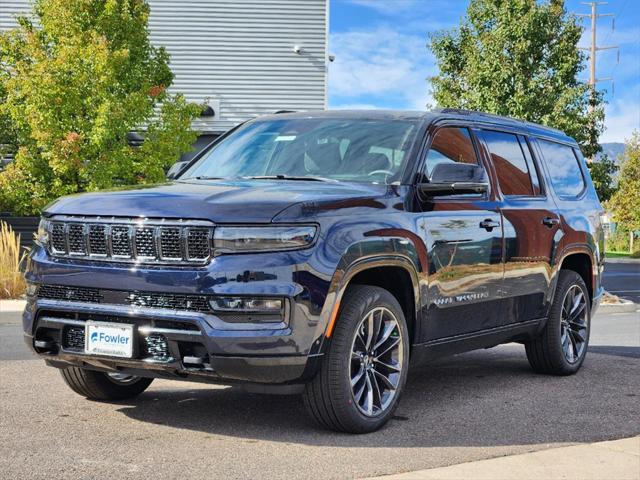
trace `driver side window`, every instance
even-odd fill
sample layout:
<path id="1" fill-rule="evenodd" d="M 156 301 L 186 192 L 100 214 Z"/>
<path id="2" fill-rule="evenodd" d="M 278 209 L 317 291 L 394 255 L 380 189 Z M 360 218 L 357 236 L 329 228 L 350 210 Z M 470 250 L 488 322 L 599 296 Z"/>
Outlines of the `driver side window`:
<path id="1" fill-rule="evenodd" d="M 435 135 L 426 158 L 425 173 L 430 179 L 436 165 L 443 163 L 461 163 L 478 165 L 478 161 L 471 136 L 469 130 L 463 127 L 446 127 L 438 130 Z"/>

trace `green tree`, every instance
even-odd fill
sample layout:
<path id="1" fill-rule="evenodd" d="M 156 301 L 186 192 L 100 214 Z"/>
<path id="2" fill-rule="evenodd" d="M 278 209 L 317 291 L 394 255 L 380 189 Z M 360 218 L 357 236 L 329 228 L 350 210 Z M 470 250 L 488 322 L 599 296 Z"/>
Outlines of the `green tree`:
<path id="1" fill-rule="evenodd" d="M 597 161 L 589 162 L 588 166 L 596 191 L 601 202 L 607 202 L 616 191 L 613 176 L 618 169 L 616 163 L 605 154 L 600 157 Z"/>
<path id="2" fill-rule="evenodd" d="M 120 185 L 157 182 L 163 180 L 165 169 L 190 147 L 196 137 L 190 126 L 201 107 L 187 102 L 181 95 L 170 95 L 166 90 L 173 80 L 167 52 L 150 44 L 148 30 L 149 7 L 145 0 L 34 0 L 32 15 L 18 17 L 18 27 L 0 34 L 0 96 L 4 96 L 0 109 L 0 136 L 17 145 L 15 161 L 0 173 L 0 210 L 9 210 L 19 214 L 35 214 L 51 201 L 62 195 Z M 137 129 L 146 129 L 145 140 L 140 148 L 128 146 L 127 132 Z"/>
<path id="3" fill-rule="evenodd" d="M 609 204 L 613 212 L 613 218 L 626 232 L 640 230 L 640 132 L 636 130 L 631 137 L 626 143 L 624 156 L 625 160 L 621 166 L 619 178 L 619 187 L 616 193 L 612 197 Z"/>
<path id="4" fill-rule="evenodd" d="M 584 55 L 577 47 L 582 30 L 575 17 L 566 13 L 563 0 L 538 1 L 534 0 L 471 0 L 464 18 L 457 28 L 438 32 L 430 36 L 429 47 L 436 57 L 439 73 L 431 79 L 434 99 L 439 106 L 483 111 L 523 119 L 561 129 L 578 141 L 585 155 L 591 157 L 600 150 L 598 138 L 603 129 L 604 111 L 602 105 L 602 95 L 576 79 L 584 67 Z"/>

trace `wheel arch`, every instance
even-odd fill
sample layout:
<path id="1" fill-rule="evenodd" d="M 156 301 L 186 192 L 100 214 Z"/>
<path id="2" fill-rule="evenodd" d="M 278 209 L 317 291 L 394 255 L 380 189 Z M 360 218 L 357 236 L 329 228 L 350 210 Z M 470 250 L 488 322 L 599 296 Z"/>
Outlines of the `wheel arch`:
<path id="1" fill-rule="evenodd" d="M 575 245 L 564 250 L 559 262 L 553 291 L 555 292 L 555 287 L 557 283 L 560 270 L 570 270 L 579 274 L 585 283 L 590 299 L 593 300 L 595 292 L 595 264 L 592 251 L 586 246 Z"/>
<path id="2" fill-rule="evenodd" d="M 336 296 L 328 323 L 324 333 L 325 338 L 330 338 L 339 316 L 341 301 L 349 286 L 356 284 L 378 286 L 387 290 L 398 300 L 406 319 L 411 341 L 417 337 L 419 326 L 419 311 L 420 305 L 418 272 L 411 260 L 405 257 L 396 255 L 379 255 L 357 261 L 348 268 L 343 275 L 336 292 Z"/>

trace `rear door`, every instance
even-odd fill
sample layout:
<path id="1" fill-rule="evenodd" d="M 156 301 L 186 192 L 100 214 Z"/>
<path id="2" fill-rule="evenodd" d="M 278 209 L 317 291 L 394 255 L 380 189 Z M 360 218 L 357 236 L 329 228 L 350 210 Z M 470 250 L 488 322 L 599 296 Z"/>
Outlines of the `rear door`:
<path id="1" fill-rule="evenodd" d="M 498 325 L 500 314 L 500 295 L 503 274 L 502 253 L 503 242 L 499 205 L 495 198 L 495 194 L 492 190 L 484 194 L 470 194 L 425 198 L 421 199 L 422 216 L 419 226 L 428 251 L 428 282 L 427 303 L 422 312 L 421 341 L 426 342 L 488 329 Z M 440 126 L 431 136 L 431 143 L 419 176 L 423 181 L 428 179 L 435 165 L 444 162 L 459 162 L 483 165 L 488 180 L 487 165 L 482 162 L 471 130 L 467 126 Z"/>
<path id="2" fill-rule="evenodd" d="M 545 316 L 548 308 L 547 294 L 551 286 L 552 269 L 551 265 L 555 246 L 561 234 L 560 221 L 554 201 L 543 184 L 539 166 L 533 154 L 534 150 L 528 138 L 515 131 L 506 131 L 483 129 L 481 134 L 486 147 L 490 154 L 499 187 L 499 207 L 502 214 L 505 246 L 503 300 L 501 319 L 503 325 L 537 319 Z"/>

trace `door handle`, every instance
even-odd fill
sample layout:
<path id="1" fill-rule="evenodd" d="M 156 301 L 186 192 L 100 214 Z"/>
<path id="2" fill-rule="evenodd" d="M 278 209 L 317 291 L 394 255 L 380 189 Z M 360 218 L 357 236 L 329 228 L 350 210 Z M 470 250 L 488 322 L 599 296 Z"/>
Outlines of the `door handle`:
<path id="1" fill-rule="evenodd" d="M 499 227 L 500 226 L 500 222 L 493 221 L 492 219 L 486 219 L 480 222 L 480 228 L 484 228 L 486 230 L 490 232 L 495 228 Z"/>
<path id="2" fill-rule="evenodd" d="M 545 217 L 542 221 L 543 224 L 550 228 L 560 223 L 560 221 L 558 218 L 554 217 Z"/>

